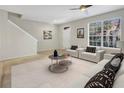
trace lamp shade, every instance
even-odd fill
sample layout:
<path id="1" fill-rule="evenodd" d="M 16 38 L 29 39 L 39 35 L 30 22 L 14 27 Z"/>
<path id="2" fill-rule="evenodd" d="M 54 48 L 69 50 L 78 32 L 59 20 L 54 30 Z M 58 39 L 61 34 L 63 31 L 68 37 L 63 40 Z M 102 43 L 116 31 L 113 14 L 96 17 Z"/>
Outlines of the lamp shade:
<path id="1" fill-rule="evenodd" d="M 124 41 L 117 41 L 117 47 L 122 48 L 124 48 Z"/>

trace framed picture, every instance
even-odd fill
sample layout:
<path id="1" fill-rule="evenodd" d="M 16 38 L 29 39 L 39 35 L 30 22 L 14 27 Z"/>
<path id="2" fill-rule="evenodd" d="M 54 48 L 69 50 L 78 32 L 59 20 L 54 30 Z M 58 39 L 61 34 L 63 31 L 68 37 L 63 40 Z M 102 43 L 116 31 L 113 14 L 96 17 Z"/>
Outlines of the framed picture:
<path id="1" fill-rule="evenodd" d="M 52 31 L 43 31 L 43 39 L 46 40 L 52 39 Z"/>
<path id="2" fill-rule="evenodd" d="M 77 38 L 84 38 L 84 28 L 77 28 Z"/>

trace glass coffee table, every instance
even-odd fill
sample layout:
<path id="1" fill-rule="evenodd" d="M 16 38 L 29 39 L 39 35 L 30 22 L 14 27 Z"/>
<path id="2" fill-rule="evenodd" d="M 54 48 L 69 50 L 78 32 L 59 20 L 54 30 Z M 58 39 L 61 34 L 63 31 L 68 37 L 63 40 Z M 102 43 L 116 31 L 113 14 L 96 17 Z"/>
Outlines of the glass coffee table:
<path id="1" fill-rule="evenodd" d="M 52 63 L 49 67 L 49 71 L 56 73 L 60 73 L 64 72 L 68 70 L 68 66 L 73 63 L 69 60 L 66 59 L 70 56 L 68 55 L 64 55 L 55 57 L 52 55 L 50 55 L 49 58 L 51 59 L 51 63 Z M 54 61 L 55 61 L 55 62 L 54 63 Z"/>

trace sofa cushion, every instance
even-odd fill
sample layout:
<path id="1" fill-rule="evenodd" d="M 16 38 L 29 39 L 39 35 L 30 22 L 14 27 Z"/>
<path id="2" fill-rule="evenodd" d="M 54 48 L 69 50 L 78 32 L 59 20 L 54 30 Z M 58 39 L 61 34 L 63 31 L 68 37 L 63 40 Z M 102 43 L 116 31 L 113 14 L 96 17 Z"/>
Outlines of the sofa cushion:
<path id="1" fill-rule="evenodd" d="M 104 59 L 102 60 L 97 64 L 103 67 L 106 65 L 104 64 L 106 64 L 111 60 L 107 59 Z"/>
<path id="2" fill-rule="evenodd" d="M 87 82 L 89 79 L 90 78 L 84 75 L 80 76 L 79 77 L 77 80 L 72 82 L 71 87 L 72 88 L 80 88 L 84 87 Z"/>
<path id="3" fill-rule="evenodd" d="M 104 54 L 104 59 L 110 60 L 116 55 L 109 54 Z"/>
<path id="4" fill-rule="evenodd" d="M 85 88 L 111 88 L 113 86 L 115 75 L 114 71 L 113 71 L 109 69 L 105 69 L 99 72 L 90 79 L 85 86 Z"/>
<path id="5" fill-rule="evenodd" d="M 96 47 L 96 51 L 102 50 L 101 47 Z"/>
<path id="6" fill-rule="evenodd" d="M 90 57 L 91 56 L 96 56 L 96 53 L 84 52 L 82 52 L 82 55 L 86 55 Z"/>
<path id="7" fill-rule="evenodd" d="M 102 70 L 103 70 L 103 66 L 96 64 L 96 65 L 88 69 L 84 72 L 83 73 L 84 75 L 90 78 L 92 77 L 97 73 Z"/>
<path id="8" fill-rule="evenodd" d="M 71 50 L 76 50 L 78 47 L 79 46 L 73 45 L 71 46 Z"/>
<path id="9" fill-rule="evenodd" d="M 104 52 L 107 54 L 116 53 L 120 53 L 121 51 L 121 49 L 119 48 L 110 48 L 106 47 L 108 48 L 102 47 L 104 48 L 100 48 L 106 51 Z"/>
<path id="10" fill-rule="evenodd" d="M 113 88 L 124 88 L 124 74 L 121 75 L 116 79 L 114 83 Z"/>
<path id="11" fill-rule="evenodd" d="M 86 49 L 86 53 L 87 52 L 95 53 L 96 51 L 96 47 L 87 47 Z"/>

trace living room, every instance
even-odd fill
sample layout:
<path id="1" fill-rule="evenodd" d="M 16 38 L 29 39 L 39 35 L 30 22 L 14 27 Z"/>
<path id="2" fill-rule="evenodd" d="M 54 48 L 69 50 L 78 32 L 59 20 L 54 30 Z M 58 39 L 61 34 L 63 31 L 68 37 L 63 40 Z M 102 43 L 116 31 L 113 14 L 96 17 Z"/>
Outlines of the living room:
<path id="1" fill-rule="evenodd" d="M 124 76 L 123 69 L 123 62 L 124 34 L 123 30 L 124 6 L 122 5 L 45 5 L 33 6 L 23 5 L 19 6 L 1 5 L 0 8 L 0 38 L 1 36 L 0 43 L 0 56 L 0 87 L 6 88 L 74 88 L 103 87 L 124 88 L 123 80 Z M 106 81 L 104 86 L 103 82 L 102 77 L 98 78 L 102 81 L 102 83 L 97 83 L 93 84 L 88 82 L 96 75 L 106 70 L 108 71 L 108 65 L 117 66 L 115 72 L 108 73 L 112 76 L 111 82 L 106 83 Z M 83 7 L 85 10 L 81 10 Z"/>

